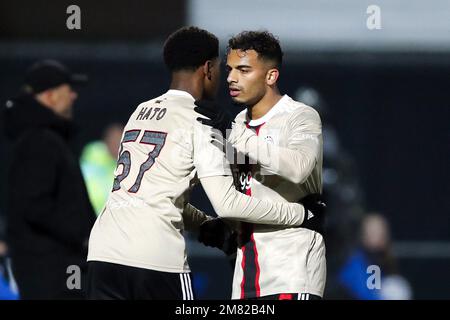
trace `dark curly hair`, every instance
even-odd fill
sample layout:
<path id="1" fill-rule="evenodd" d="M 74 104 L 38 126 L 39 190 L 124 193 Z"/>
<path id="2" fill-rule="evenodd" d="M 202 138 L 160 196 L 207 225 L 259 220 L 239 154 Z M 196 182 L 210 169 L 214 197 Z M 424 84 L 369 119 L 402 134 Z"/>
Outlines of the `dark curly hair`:
<path id="1" fill-rule="evenodd" d="M 273 34 L 267 31 L 244 31 L 231 38 L 228 42 L 227 52 L 233 49 L 235 50 L 237 49 L 245 51 L 248 50 L 255 50 L 260 58 L 267 60 L 275 62 L 277 67 L 281 68 L 282 62 L 283 52 L 282 52 L 279 41 Z"/>
<path id="2" fill-rule="evenodd" d="M 165 64 L 171 72 L 182 70 L 194 70 L 205 63 L 207 61 L 218 57 L 219 49 L 219 42 L 216 36 L 205 30 L 191 26 L 189 27 L 184 27 L 176 31 L 169 36 L 164 45 L 163 55 Z"/>

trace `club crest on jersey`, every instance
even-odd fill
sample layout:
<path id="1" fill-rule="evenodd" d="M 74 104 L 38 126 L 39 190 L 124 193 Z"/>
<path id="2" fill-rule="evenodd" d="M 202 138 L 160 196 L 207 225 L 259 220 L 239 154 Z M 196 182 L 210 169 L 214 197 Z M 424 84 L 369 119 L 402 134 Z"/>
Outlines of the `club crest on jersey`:
<path id="1" fill-rule="evenodd" d="M 275 144 L 274 139 L 272 135 L 266 135 L 264 138 L 264 139 L 267 143 L 274 144 Z"/>

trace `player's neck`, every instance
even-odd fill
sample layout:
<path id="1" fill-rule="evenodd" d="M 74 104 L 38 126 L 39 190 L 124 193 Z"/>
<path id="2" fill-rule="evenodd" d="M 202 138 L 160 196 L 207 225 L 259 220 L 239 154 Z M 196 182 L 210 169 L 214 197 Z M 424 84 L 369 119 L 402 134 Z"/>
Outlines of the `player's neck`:
<path id="1" fill-rule="evenodd" d="M 277 88 L 276 90 L 272 90 L 267 94 L 256 104 L 248 108 L 248 114 L 253 121 L 262 117 L 270 111 L 282 97 L 282 96 L 278 90 Z"/>
<path id="2" fill-rule="evenodd" d="M 178 72 L 180 73 L 173 74 L 170 86 L 170 89 L 183 91 L 187 92 L 193 96 L 195 100 L 201 99 L 203 92 L 202 81 L 196 78 L 192 73 L 188 72 Z"/>

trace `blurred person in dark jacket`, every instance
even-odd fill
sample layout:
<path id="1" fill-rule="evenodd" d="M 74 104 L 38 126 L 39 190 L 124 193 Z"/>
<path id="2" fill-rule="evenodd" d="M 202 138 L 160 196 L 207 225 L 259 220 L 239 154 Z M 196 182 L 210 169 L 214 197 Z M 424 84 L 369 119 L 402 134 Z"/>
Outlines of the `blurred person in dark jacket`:
<path id="1" fill-rule="evenodd" d="M 77 97 L 73 85 L 86 81 L 85 76 L 72 74 L 62 63 L 51 60 L 43 60 L 33 65 L 28 72 L 20 96 L 7 101 L 4 116 L 6 134 L 13 142 L 12 160 L 8 172 L 8 182 L 7 207 L 8 221 L 7 238 L 11 256 L 13 273 L 18 285 L 21 299 L 79 299 L 84 297 L 84 286 L 68 287 L 68 279 L 71 275 L 69 266 L 74 265 L 80 276 L 80 282 L 84 281 L 83 271 L 86 265 L 87 247 L 89 234 L 95 220 L 95 214 L 90 204 L 77 160 L 69 146 L 69 141 L 72 131 L 72 106 Z"/>

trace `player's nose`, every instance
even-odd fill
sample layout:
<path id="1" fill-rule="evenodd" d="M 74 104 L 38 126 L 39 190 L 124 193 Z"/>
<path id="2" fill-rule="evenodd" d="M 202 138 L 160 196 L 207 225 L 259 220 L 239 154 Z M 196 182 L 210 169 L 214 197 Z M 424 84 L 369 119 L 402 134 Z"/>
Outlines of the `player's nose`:
<path id="1" fill-rule="evenodd" d="M 235 74 L 232 69 L 228 74 L 227 79 L 227 83 L 229 84 L 238 82 L 237 81 L 235 75 Z"/>

